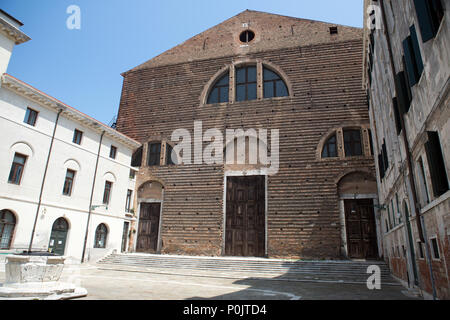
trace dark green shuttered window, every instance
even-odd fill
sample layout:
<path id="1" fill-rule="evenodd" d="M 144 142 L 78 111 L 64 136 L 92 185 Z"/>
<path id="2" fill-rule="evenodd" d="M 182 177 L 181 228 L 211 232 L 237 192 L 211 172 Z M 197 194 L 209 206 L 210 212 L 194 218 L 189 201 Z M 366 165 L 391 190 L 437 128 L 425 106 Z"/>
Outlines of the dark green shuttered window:
<path id="1" fill-rule="evenodd" d="M 412 88 L 419 80 L 423 71 L 423 64 L 416 32 L 414 25 L 410 27 L 410 35 L 403 42 L 404 58 L 406 69 L 408 73 L 409 84 Z"/>
<path id="2" fill-rule="evenodd" d="M 426 42 L 431 39 L 435 37 L 439 29 L 440 24 L 444 15 L 444 10 L 442 5 L 441 0 L 414 0 L 414 2 L 421 32 L 423 42 Z"/>
<path id="3" fill-rule="evenodd" d="M 428 140 L 425 144 L 425 148 L 432 182 L 434 196 L 438 197 L 440 196 L 449 190 L 448 180 L 446 172 L 445 163 L 438 134 L 437 132 L 427 132 L 428 136 Z"/>

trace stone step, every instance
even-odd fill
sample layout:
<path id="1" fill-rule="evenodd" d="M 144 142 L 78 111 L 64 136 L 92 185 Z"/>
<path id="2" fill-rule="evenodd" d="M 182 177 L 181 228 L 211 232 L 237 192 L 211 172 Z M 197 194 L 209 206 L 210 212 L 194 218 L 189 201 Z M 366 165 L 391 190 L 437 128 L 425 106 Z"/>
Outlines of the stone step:
<path id="1" fill-rule="evenodd" d="M 104 259 L 99 263 L 124 263 L 158 266 L 176 267 L 180 266 L 202 268 L 221 268 L 225 269 L 236 268 L 238 264 L 229 264 L 213 263 L 192 261 L 190 262 L 164 261 L 153 261 L 149 260 L 145 261 L 130 259 Z M 357 267 L 351 267 L 353 266 L 336 268 L 335 266 L 322 266 L 318 265 L 312 266 L 303 266 L 299 265 L 291 266 L 282 266 L 266 264 L 267 265 L 253 265 L 242 263 L 238 265 L 239 269 L 248 269 L 252 270 L 259 269 L 266 269 L 286 271 L 294 271 L 298 270 L 303 271 L 305 270 L 314 271 L 328 270 L 330 272 L 361 272 L 366 273 L 367 269 L 367 266 Z M 387 267 L 380 267 L 382 275 L 384 273 L 388 274 L 390 273 Z"/>
<path id="2" fill-rule="evenodd" d="M 175 270 L 188 270 L 196 272 L 203 272 L 216 273 L 220 272 L 228 274 L 257 275 L 265 277 L 272 275 L 285 279 L 290 278 L 299 280 L 313 280 L 343 282 L 354 283 L 366 283 L 368 276 L 367 271 L 367 267 L 371 265 L 376 265 L 380 267 L 382 283 L 397 285 L 398 283 L 392 277 L 386 264 L 381 261 L 308 261 L 252 258 L 214 257 L 176 256 L 147 254 L 112 254 L 105 257 L 98 262 L 99 265 L 103 265 L 109 268 L 134 268 L 146 272 L 150 270 L 154 272 L 172 272 Z"/>

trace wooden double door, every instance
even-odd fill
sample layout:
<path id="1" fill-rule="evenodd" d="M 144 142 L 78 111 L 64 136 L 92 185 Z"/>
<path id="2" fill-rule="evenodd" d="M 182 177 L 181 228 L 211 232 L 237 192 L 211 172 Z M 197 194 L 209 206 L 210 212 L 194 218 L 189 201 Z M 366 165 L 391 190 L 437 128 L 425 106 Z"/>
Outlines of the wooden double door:
<path id="1" fill-rule="evenodd" d="M 372 199 L 359 199 L 357 200 L 344 200 L 347 239 L 348 253 L 349 258 L 366 259 L 377 259 L 378 257 L 377 240 L 373 201 Z"/>
<path id="2" fill-rule="evenodd" d="M 140 203 L 140 210 L 139 225 L 137 241 L 136 250 L 138 252 L 156 253 L 159 235 L 159 229 L 160 215 L 161 203 Z"/>
<path id="3" fill-rule="evenodd" d="M 226 218 L 225 241 L 225 255 L 230 256 L 240 256 L 261 257 L 265 256 L 265 176 L 247 176 L 245 177 L 227 177 L 226 202 Z"/>

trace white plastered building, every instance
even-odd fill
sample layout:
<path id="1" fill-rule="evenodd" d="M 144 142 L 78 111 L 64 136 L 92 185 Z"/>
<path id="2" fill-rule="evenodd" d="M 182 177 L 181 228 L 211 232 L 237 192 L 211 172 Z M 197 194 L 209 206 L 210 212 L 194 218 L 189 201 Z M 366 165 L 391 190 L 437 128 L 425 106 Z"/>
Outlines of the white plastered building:
<path id="1" fill-rule="evenodd" d="M 7 68 L 14 46 L 31 39 L 20 30 L 21 23 L 0 9 L 0 135 L 2 142 L 0 146 L 0 259 L 9 253 L 27 250 L 40 251 L 51 251 L 66 256 L 70 262 L 81 262 L 84 251 L 84 261 L 93 261 L 113 251 L 127 251 L 131 222 L 134 218 L 133 210 L 135 181 L 133 176 L 134 168 L 130 165 L 133 151 L 139 147 L 140 143 L 6 73 Z"/>

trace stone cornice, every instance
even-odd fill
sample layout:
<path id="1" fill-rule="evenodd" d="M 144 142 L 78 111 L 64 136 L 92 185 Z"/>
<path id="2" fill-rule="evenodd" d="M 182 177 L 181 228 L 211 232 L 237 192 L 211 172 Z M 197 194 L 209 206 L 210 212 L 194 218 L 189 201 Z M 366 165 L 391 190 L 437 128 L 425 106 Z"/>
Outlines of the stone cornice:
<path id="1" fill-rule="evenodd" d="M 127 146 L 134 150 L 135 149 L 141 146 L 141 143 L 123 134 L 104 124 L 58 100 L 50 96 L 6 73 L 2 75 L 1 82 L 1 86 L 15 92 L 48 108 L 56 112 L 62 110 L 62 115 L 83 125 L 99 133 L 104 132 L 106 136 Z"/>
<path id="2" fill-rule="evenodd" d="M 31 38 L 14 26 L 12 25 L 8 22 L 0 17 L 0 32 L 4 33 L 5 35 L 14 40 L 16 45 L 29 41 Z"/>

